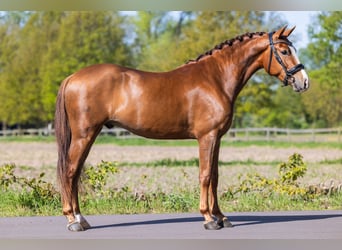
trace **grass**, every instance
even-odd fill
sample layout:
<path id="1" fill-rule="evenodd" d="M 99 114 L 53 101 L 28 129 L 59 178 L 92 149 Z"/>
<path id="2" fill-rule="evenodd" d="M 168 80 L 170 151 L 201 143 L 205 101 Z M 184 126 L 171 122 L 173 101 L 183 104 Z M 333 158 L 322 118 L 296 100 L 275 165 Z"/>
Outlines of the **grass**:
<path id="1" fill-rule="evenodd" d="M 149 162 L 121 162 L 117 164 L 121 166 L 121 167 L 125 166 L 138 167 L 198 167 L 199 165 L 199 159 L 197 158 L 192 158 L 188 160 L 180 160 L 176 159 L 164 158 L 164 159 L 148 161 Z M 269 161 L 265 162 L 261 161 L 256 161 L 251 159 L 247 159 L 242 161 L 240 160 L 226 161 L 219 161 L 219 166 L 233 166 L 237 165 L 252 166 L 260 166 L 267 165 L 274 166 L 278 165 L 281 161 Z"/>
<path id="2" fill-rule="evenodd" d="M 328 159 L 321 161 L 320 160 L 320 164 L 330 164 L 328 165 L 337 164 L 342 164 L 342 158 L 337 158 L 339 159 L 330 160 L 326 160 Z"/>
<path id="3" fill-rule="evenodd" d="M 169 158 L 163 158 L 165 159 L 146 161 L 148 162 L 117 162 L 116 164 L 121 167 L 199 167 L 199 158 L 193 158 L 186 160 L 173 159 Z M 251 159 L 247 159 L 245 160 L 219 161 L 219 167 L 230 166 L 237 166 L 241 165 L 246 166 L 275 166 L 279 165 L 282 161 L 258 161 Z M 318 163 L 319 164 L 331 165 L 342 164 L 342 158 L 331 160 L 323 160 Z M 33 168 L 27 167 L 22 167 L 20 168 L 31 169 Z"/>
<path id="4" fill-rule="evenodd" d="M 188 190 L 181 193 L 177 193 L 166 195 L 163 193 L 156 193 L 138 197 L 124 192 L 119 192 L 109 198 L 97 199 L 90 197 L 82 198 L 80 204 L 82 209 L 82 213 L 89 215 L 100 214 L 130 214 L 153 213 L 171 213 L 188 212 L 199 213 L 199 196 L 198 191 L 192 191 Z M 252 194 L 244 194 L 237 198 L 221 197 L 219 199 L 221 210 L 225 212 L 243 212 L 266 211 L 287 211 L 294 210 L 298 211 L 305 210 L 338 210 L 342 209 L 342 196 L 340 193 L 329 196 L 324 196 L 308 201 L 296 200 L 286 195 L 273 195 L 266 197 L 256 193 Z M 22 202 L 18 194 L 14 192 L 0 192 L 0 217 L 21 216 L 54 216 L 61 215 L 61 207 L 60 203 L 53 204 L 47 204 L 34 208 Z"/>
<path id="5" fill-rule="evenodd" d="M 299 200 L 294 199 L 287 195 L 272 195 L 268 197 L 265 197 L 256 193 L 252 194 L 245 194 L 239 197 L 238 199 L 224 200 L 221 207 L 223 211 L 232 212 L 241 212 L 264 211 L 288 211 L 295 210 L 293 211 L 316 210 L 342 210 L 342 194 L 336 194 L 329 196 L 322 196 L 308 201 L 297 199 Z"/>
<path id="6" fill-rule="evenodd" d="M 289 158 L 288 163 L 279 163 L 279 178 L 268 178 L 257 173 L 253 174 L 249 173 L 241 178 L 239 183 L 231 186 L 221 192 L 219 199 L 222 211 L 229 212 L 272 211 L 342 209 L 342 194 L 339 189 L 332 192 L 313 191 L 308 187 L 303 186 L 296 181 L 305 174 L 306 168 L 300 157 L 294 158 L 295 154 Z M 96 166 L 88 168 L 85 172 L 87 178 L 83 180 L 80 190 L 80 205 L 84 214 L 122 214 L 157 213 L 199 212 L 199 187 L 182 187 L 175 185 L 170 193 L 146 190 L 141 192 L 132 191 L 127 187 L 108 189 L 106 185 L 109 174 L 118 174 L 118 163 L 102 162 Z M 16 177 L 15 172 L 15 166 L 9 164 L 0 167 L 0 216 L 61 215 L 61 206 L 59 194 L 53 186 L 43 180 L 44 174 L 41 173 L 38 177 L 31 179 L 24 177 Z M 192 166 L 198 164 L 198 160 L 181 161 L 166 159 L 159 161 L 150 161 L 151 168 L 165 164 L 174 166 L 187 165 Z M 259 163 L 250 161 L 251 164 Z"/>
<path id="7" fill-rule="evenodd" d="M 25 135 L 21 136 L 1 136 L 0 138 L 0 142 L 55 142 L 55 137 L 51 136 L 38 136 Z"/>
<path id="8" fill-rule="evenodd" d="M 97 137 L 95 144 L 111 144 L 121 146 L 198 146 L 197 140 L 160 140 L 148 139 L 140 137 L 132 138 L 117 138 L 113 136 L 106 135 L 102 135 Z M 242 147 L 255 146 L 260 147 L 269 146 L 275 148 L 289 148 L 293 147 L 302 148 L 333 148 L 342 149 L 342 143 L 336 142 L 307 142 L 309 141 L 301 142 L 275 141 L 249 141 L 227 141 L 224 136 L 221 142 L 221 146 L 226 146 Z M 55 142 L 55 137 L 51 136 L 32 136 L 27 135 L 23 136 L 14 136 L 0 137 L 0 142 Z"/>
<path id="9" fill-rule="evenodd" d="M 61 207 L 60 203 L 57 199 L 55 203 L 50 203 L 40 204 L 36 203 L 34 206 L 33 202 L 36 201 L 29 192 L 21 192 L 10 190 L 12 191 L 3 191 L 3 189 L 0 193 L 0 217 L 21 216 L 32 216 L 61 215 Z"/>
<path id="10" fill-rule="evenodd" d="M 146 190 L 138 193 L 127 188 L 113 189 L 103 192 L 104 196 L 98 195 L 105 185 L 98 186 L 96 192 L 83 192 L 80 197 L 81 208 L 84 214 L 121 214 L 156 213 L 199 212 L 199 187 L 185 187 L 179 188 L 176 182 L 172 192 L 166 193 L 159 190 L 152 191 Z M 222 210 L 226 212 L 273 211 L 296 210 L 311 210 L 342 209 L 342 192 L 318 195 L 309 199 L 294 197 L 287 194 L 276 193 L 271 190 L 266 196 L 264 192 L 251 192 L 231 195 L 228 191 L 220 194 L 220 205 Z M 46 185 L 39 176 L 32 182 L 22 177 L 22 186 L 30 183 L 31 187 L 22 187 L 22 189 L 13 189 L 9 187 L 1 187 L 1 171 L 0 174 L 0 216 L 62 215 L 59 195 L 53 187 Z M 111 144 L 125 146 L 197 146 L 197 142 L 193 140 L 149 140 L 141 138 L 129 139 L 119 139 L 109 136 L 100 136 L 95 143 L 102 144 Z M 127 162 L 113 163 L 114 167 L 106 163 L 108 168 L 125 167 L 157 168 L 162 167 L 197 167 L 199 163 L 197 158 L 182 160 L 166 158 L 159 160 L 154 160 L 146 162 Z M 262 147 L 267 146 L 278 148 L 290 147 L 305 148 L 342 148 L 342 144 L 330 143 L 310 143 L 306 142 L 300 143 L 276 142 L 232 142 L 222 141 L 223 146 L 245 147 L 254 146 Z M 277 161 L 262 162 L 250 159 L 246 159 L 242 161 L 220 161 L 220 166 L 269 166 L 275 167 L 281 163 Z M 22 137 L 0 138 L 0 142 L 43 142 L 54 143 L 54 137 L 32 137 L 24 136 Z M 324 160 L 317 164 L 337 165 L 342 164 L 342 158 L 330 160 Z M 33 170 L 31 166 L 15 166 L 22 172 Z M 89 173 L 91 177 L 96 177 L 103 172 Z M 103 180 L 94 178 L 94 181 Z M 102 173 L 107 176 L 107 172 Z M 113 175 L 117 174 L 113 171 Z"/>

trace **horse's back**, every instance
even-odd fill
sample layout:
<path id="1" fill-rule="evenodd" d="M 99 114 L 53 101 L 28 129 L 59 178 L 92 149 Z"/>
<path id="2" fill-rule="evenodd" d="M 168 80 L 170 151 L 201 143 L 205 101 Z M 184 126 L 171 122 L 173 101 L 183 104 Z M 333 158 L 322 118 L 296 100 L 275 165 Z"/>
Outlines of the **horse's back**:
<path id="1" fill-rule="evenodd" d="M 121 73 L 131 69 L 117 65 L 113 64 L 97 64 L 89 66 L 83 68 L 69 76 L 70 80 L 68 81 L 73 82 L 82 82 L 82 84 L 88 84 L 95 83 L 95 80 L 98 81 L 104 78 L 104 77 L 108 77 L 115 78 L 115 76 L 120 77 Z"/>

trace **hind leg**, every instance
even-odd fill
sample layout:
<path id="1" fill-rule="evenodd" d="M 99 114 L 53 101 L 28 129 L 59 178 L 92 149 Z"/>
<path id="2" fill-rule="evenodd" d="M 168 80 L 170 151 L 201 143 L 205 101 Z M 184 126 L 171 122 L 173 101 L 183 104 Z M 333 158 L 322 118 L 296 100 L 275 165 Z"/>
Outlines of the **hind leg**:
<path id="1" fill-rule="evenodd" d="M 71 231 L 83 231 L 91 227 L 89 224 L 84 218 L 81 214 L 79 205 L 78 196 L 78 183 L 82 168 L 86 158 L 94 141 L 96 137 L 100 131 L 102 126 L 96 128 L 84 130 L 87 133 L 74 133 L 71 142 L 69 152 L 69 160 L 67 170 L 64 174 L 64 183 L 62 193 L 63 214 L 65 215 L 68 221 L 67 228 Z"/>

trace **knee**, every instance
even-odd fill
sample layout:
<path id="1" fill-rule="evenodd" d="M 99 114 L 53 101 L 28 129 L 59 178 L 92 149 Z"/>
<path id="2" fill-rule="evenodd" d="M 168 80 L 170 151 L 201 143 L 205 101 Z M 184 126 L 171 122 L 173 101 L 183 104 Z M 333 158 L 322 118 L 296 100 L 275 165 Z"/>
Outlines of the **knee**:
<path id="1" fill-rule="evenodd" d="M 210 176 L 208 175 L 200 175 L 199 180 L 201 185 L 209 186 L 210 182 Z"/>

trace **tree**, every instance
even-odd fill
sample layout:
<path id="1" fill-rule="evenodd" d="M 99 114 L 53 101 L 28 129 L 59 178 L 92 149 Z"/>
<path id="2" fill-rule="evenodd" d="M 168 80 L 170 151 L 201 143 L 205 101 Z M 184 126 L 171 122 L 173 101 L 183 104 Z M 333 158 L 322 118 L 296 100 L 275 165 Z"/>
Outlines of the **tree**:
<path id="1" fill-rule="evenodd" d="M 137 16 L 133 19 L 136 26 L 136 31 L 137 35 L 136 44 L 140 47 L 138 61 L 138 68 L 143 70 L 152 71 L 168 71 L 178 66 L 182 63 L 176 55 L 178 50 L 179 42 L 182 38 L 184 28 L 188 25 L 192 16 L 192 12 L 185 12 L 176 13 L 161 11 L 150 11 L 146 12 L 138 12 Z"/>
<path id="2" fill-rule="evenodd" d="M 22 86 L 17 78 L 17 74 L 21 63 L 17 61 L 18 56 L 22 56 L 20 53 L 20 49 L 23 44 L 20 33 L 22 25 L 26 22 L 31 15 L 31 12 L 10 12 L 5 14 L 1 17 L 0 26 L 0 90 L 0 120 L 4 128 L 7 124 L 11 125 L 17 123 L 22 117 L 22 113 L 18 111 L 23 107 L 21 102 L 22 98 Z"/>
<path id="3" fill-rule="evenodd" d="M 55 100 L 60 83 L 66 77 L 75 71 L 85 66 L 97 63 L 115 63 L 128 66 L 133 65 L 132 51 L 126 41 L 127 18 L 122 16 L 117 12 L 70 12 L 49 11 L 45 12 L 8 12 L 0 17 L 0 90 L 0 122 L 11 125 L 17 124 L 31 126 L 41 126 L 53 120 L 55 105 Z"/>
<path id="4" fill-rule="evenodd" d="M 342 117 L 342 80 L 341 76 L 342 60 L 342 12 L 336 11 L 338 12 L 323 12 L 318 15 L 309 30 L 309 36 L 311 41 L 305 52 L 305 58 L 310 58 L 310 66 L 313 70 L 310 72 L 311 84 L 310 94 L 303 96 L 303 102 L 305 105 L 305 109 L 314 125 L 320 127 L 324 126 L 329 127 L 337 126 L 341 125 Z"/>
<path id="5" fill-rule="evenodd" d="M 139 43 L 141 50 L 141 59 L 139 62 L 139 68 L 146 70 L 157 71 L 163 71 L 170 70 L 186 62 L 190 59 L 194 58 L 208 50 L 212 49 L 215 45 L 248 31 L 260 31 L 264 30 L 263 22 L 264 12 L 241 12 L 205 11 L 203 12 L 182 12 L 178 13 L 158 12 L 139 12 L 136 21 L 138 31 Z"/>

